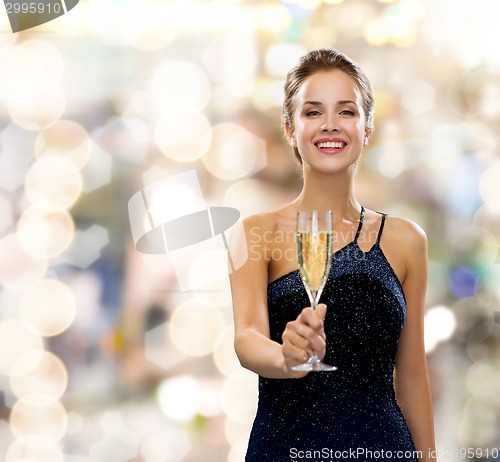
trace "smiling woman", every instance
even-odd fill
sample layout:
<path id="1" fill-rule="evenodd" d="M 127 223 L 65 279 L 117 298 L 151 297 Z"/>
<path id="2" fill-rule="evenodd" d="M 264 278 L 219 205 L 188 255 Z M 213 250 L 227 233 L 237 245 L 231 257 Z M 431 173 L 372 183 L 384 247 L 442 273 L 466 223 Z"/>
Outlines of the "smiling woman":
<path id="1" fill-rule="evenodd" d="M 232 249 L 251 248 L 251 257 L 230 276 L 235 324 L 235 349 L 241 364 L 259 375 L 259 403 L 246 455 L 246 462 L 288 462 L 295 454 L 314 455 L 326 447 L 329 462 L 350 459 L 363 461 L 384 459 L 410 462 L 435 460 L 432 410 L 422 328 L 427 271 L 426 236 L 419 226 L 407 220 L 366 209 L 356 199 L 354 185 L 356 166 L 373 129 L 373 99 L 369 82 L 363 71 L 346 56 L 332 49 L 322 49 L 306 54 L 287 76 L 283 117 L 284 133 L 303 167 L 303 188 L 295 199 L 276 210 L 247 218 L 243 223 L 245 231 L 232 239 Z M 294 239 L 282 239 L 295 234 L 299 210 L 332 210 L 334 217 L 333 255 L 329 275 L 317 310 L 311 309 L 298 270 Z M 338 368 L 335 372 L 310 373 L 293 369 L 314 354 Z"/>

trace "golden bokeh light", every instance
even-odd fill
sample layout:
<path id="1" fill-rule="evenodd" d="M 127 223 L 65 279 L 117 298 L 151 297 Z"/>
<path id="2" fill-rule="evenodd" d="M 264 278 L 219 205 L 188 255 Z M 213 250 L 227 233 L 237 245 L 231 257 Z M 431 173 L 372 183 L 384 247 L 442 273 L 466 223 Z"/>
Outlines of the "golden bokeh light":
<path id="1" fill-rule="evenodd" d="M 280 78 L 280 84 L 283 85 L 282 80 L 286 75 L 289 69 L 297 63 L 300 57 L 308 51 L 302 45 L 286 43 L 277 43 L 272 45 L 266 50 L 265 59 L 266 70 L 269 74 L 274 77 Z"/>
<path id="2" fill-rule="evenodd" d="M 202 162 L 206 169 L 215 177 L 224 180 L 233 181 L 243 178 L 264 168 L 267 162 L 266 146 L 263 140 L 259 137 L 251 133 L 241 126 L 233 123 L 222 123 L 213 127 L 212 134 L 212 144 L 206 155 L 202 158 Z"/>
<path id="3" fill-rule="evenodd" d="M 10 289 L 19 290 L 27 288 L 31 286 L 41 279 L 45 273 L 47 268 L 47 260 L 33 256 L 24 249 L 17 234 L 10 234 L 0 240 L 0 284 Z"/>
<path id="4" fill-rule="evenodd" d="M 196 256 L 189 269 L 189 287 L 195 287 L 201 290 L 215 290 L 221 286 L 228 275 L 228 260 L 227 251 L 224 247 L 218 249 L 210 249 L 202 251 Z M 226 294 L 222 294 L 219 298 L 220 303 L 215 302 L 216 307 L 229 301 Z M 227 284 L 224 284 L 223 288 L 228 290 Z M 206 271 L 208 267 L 210 270 Z M 220 243 L 222 247 L 222 241 Z"/>
<path id="5" fill-rule="evenodd" d="M 51 397 L 38 393 L 24 396 L 15 403 L 12 408 L 9 420 L 13 434 L 19 438 L 26 436 L 35 436 L 46 440 L 48 444 L 54 444 L 60 441 L 65 435 L 67 428 L 67 414 L 65 409 L 59 401 L 54 402 Z"/>
<path id="6" fill-rule="evenodd" d="M 32 351 L 39 351 L 44 348 L 42 338 L 33 330 L 29 324 L 21 320 L 15 319 L 9 319 L 0 322 L 0 337 L 2 340 L 2 348 L 0 351 L 0 373 L 7 375 L 11 374 L 13 366 L 19 358 L 26 353 Z"/>
<path id="7" fill-rule="evenodd" d="M 183 375 L 167 379 L 160 384 L 157 390 L 157 400 L 161 410 L 169 418 L 176 422 L 188 422 L 196 416 L 198 408 L 198 403 L 200 392 L 200 387 L 195 378 L 188 375 Z"/>
<path id="8" fill-rule="evenodd" d="M 39 89 L 34 89 L 21 95 L 9 99 L 8 104 L 9 115 L 14 122 L 20 126 L 28 130 L 39 130 L 44 128 L 60 119 L 64 111 L 66 104 L 66 99 L 65 94 L 61 88 L 56 86 Z"/>
<path id="9" fill-rule="evenodd" d="M 66 159 L 71 161 L 79 168 L 83 167 L 87 162 L 91 155 L 92 151 L 92 144 L 88 133 L 83 126 L 75 122 L 68 120 L 58 120 L 58 121 L 42 130 L 37 137 L 35 144 L 35 156 L 40 157 L 46 155 L 62 156 Z"/>
<path id="10" fill-rule="evenodd" d="M 155 141 L 158 147 L 165 156 L 170 159 L 181 163 L 192 162 L 202 157 L 206 152 L 210 144 L 211 136 L 211 126 L 207 117 L 201 111 L 179 108 L 181 109 L 167 111 L 159 118 L 155 126 L 154 135 Z"/>
<path id="11" fill-rule="evenodd" d="M 225 378 L 222 393 L 222 404 L 225 414 L 234 421 L 244 423 L 248 423 L 254 420 L 258 395 L 258 379 L 256 374 L 245 369 L 240 369 L 237 373 Z"/>
<path id="12" fill-rule="evenodd" d="M 278 3 L 267 2 L 258 9 L 257 26 L 265 32 L 274 33 L 278 33 L 286 31 L 292 25 L 292 17 L 290 11 L 284 6 Z"/>
<path id="13" fill-rule="evenodd" d="M 17 398 L 22 398 L 32 394 L 41 393 L 46 397 L 54 402 L 59 400 L 63 395 L 67 387 L 68 379 L 68 374 L 64 365 L 60 359 L 52 353 L 41 350 L 35 351 L 28 351 L 16 360 L 11 369 L 10 380 L 11 389 Z"/>
<path id="14" fill-rule="evenodd" d="M 231 325 L 226 327 L 223 331 L 222 330 L 216 339 L 213 354 L 214 362 L 218 369 L 223 375 L 228 376 L 236 373 L 242 369 L 234 349 L 234 326 Z"/>
<path id="15" fill-rule="evenodd" d="M 149 86 L 155 102 L 160 110 L 164 110 L 170 108 L 177 113 L 186 109 L 200 111 L 204 109 L 210 99 L 211 89 L 210 82 L 202 68 L 191 62 L 179 61 L 166 61 L 160 65 L 152 77 Z"/>
<path id="16" fill-rule="evenodd" d="M 28 435 L 19 438 L 13 441 L 7 450 L 5 457 L 5 462 L 17 462 L 30 460 L 38 462 L 64 462 L 64 457 L 61 448 L 56 445 L 50 438 Z"/>
<path id="17" fill-rule="evenodd" d="M 175 36 L 174 31 L 164 25 L 165 14 L 163 5 L 158 2 L 147 0 L 139 2 L 124 2 L 123 6 L 114 21 L 109 21 L 110 17 L 108 15 L 108 21 L 113 22 L 112 27 L 113 32 L 126 44 L 139 50 L 150 51 L 162 49 L 172 41 Z M 101 33 L 106 32 L 102 29 Z"/>
<path id="18" fill-rule="evenodd" d="M 190 356 L 204 356 L 213 352 L 215 341 L 222 330 L 226 325 L 223 313 L 219 308 L 204 305 L 196 300 L 191 299 L 183 303 L 176 308 L 171 315 L 169 326 L 169 334 L 174 345 L 178 349 L 182 352 Z"/>
<path id="19" fill-rule="evenodd" d="M 46 212 L 57 212 L 70 208 L 81 194 L 82 188 L 82 178 L 77 168 L 74 163 L 60 156 L 44 156 L 37 160 L 28 172 L 26 177 L 25 184 L 26 195 L 30 203 L 37 208 Z"/>
<path id="20" fill-rule="evenodd" d="M 11 46 L 7 46 L 2 49 L 2 73 L 0 73 L 0 100 L 8 101 L 12 101 L 31 93 L 34 92 L 34 94 L 51 87 L 59 82 L 64 70 L 64 63 L 63 58 L 59 50 L 53 45 L 46 41 L 35 39 L 30 39 Z"/>
<path id="21" fill-rule="evenodd" d="M 18 239 L 23 248 L 31 255 L 41 258 L 51 258 L 60 254 L 69 246 L 73 239 L 75 234 L 75 227 L 72 216 L 65 210 L 59 212 L 45 213 L 34 207 L 30 207 L 23 213 L 18 221 L 17 226 Z"/>
<path id="22" fill-rule="evenodd" d="M 19 303 L 19 313 L 21 318 L 27 322 L 41 335 L 47 337 L 58 335 L 64 331 L 70 326 L 74 319 L 76 314 L 76 301 L 75 296 L 69 287 L 59 280 L 53 279 L 43 279 L 34 285 L 28 290 L 22 294 Z"/>

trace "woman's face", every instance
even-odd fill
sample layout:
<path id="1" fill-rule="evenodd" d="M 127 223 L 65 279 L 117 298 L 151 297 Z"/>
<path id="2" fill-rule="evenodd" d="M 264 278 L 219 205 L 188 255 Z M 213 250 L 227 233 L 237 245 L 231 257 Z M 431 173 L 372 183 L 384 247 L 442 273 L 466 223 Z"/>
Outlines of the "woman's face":
<path id="1" fill-rule="evenodd" d="M 327 172 L 334 172 L 343 170 L 354 166 L 359 158 L 364 144 L 370 133 L 366 128 L 361 94 L 354 80 L 345 72 L 337 70 L 314 73 L 305 79 L 294 98 L 295 110 L 293 119 L 294 127 L 286 127 L 286 133 L 293 147 L 298 148 L 304 167 L 308 166 L 312 168 Z"/>

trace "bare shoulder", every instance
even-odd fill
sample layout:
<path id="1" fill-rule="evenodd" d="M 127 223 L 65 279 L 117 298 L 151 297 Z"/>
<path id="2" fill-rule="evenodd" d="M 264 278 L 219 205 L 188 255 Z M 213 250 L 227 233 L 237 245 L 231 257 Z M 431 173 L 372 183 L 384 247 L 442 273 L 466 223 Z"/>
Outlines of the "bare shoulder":
<path id="1" fill-rule="evenodd" d="M 425 233 L 421 226 L 414 222 L 408 219 L 396 216 L 388 215 L 384 227 L 380 243 L 386 256 L 390 262 L 401 283 L 404 284 L 409 275 L 421 272 L 421 269 L 426 267 L 427 253 L 427 238 Z"/>
<path id="2" fill-rule="evenodd" d="M 398 243 L 406 248 L 423 250 L 427 244 L 427 237 L 425 232 L 422 227 L 413 221 L 401 217 L 388 215 L 386 219 L 386 223 L 384 231 L 385 236 L 389 241 Z"/>

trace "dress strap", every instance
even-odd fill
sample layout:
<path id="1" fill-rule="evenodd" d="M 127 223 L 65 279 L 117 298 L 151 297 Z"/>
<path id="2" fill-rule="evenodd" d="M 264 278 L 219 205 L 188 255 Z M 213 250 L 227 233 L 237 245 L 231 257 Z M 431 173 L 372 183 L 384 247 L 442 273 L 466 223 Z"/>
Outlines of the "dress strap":
<path id="1" fill-rule="evenodd" d="M 379 245 L 380 241 L 380 240 L 384 226 L 386 217 L 388 215 L 385 213 L 381 213 L 382 217 L 380 226 L 379 231 L 377 236 L 376 245 Z"/>
<path id="2" fill-rule="evenodd" d="M 363 225 L 364 215 L 365 210 L 363 206 L 361 206 L 361 210 L 358 228 L 355 236 L 354 243 L 357 243 L 361 230 Z"/>

